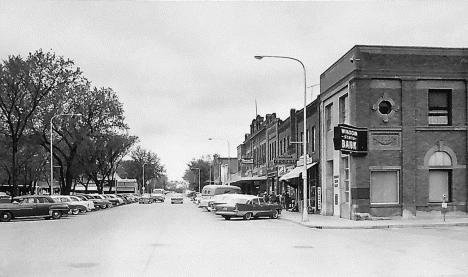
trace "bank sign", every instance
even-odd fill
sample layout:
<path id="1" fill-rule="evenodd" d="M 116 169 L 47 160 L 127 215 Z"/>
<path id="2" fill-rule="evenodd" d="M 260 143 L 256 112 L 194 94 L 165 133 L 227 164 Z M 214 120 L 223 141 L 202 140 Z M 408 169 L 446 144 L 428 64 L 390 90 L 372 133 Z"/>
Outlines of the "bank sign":
<path id="1" fill-rule="evenodd" d="M 345 124 L 340 124 L 334 128 L 334 138 L 333 138 L 335 150 L 340 150 L 343 154 L 360 155 L 367 155 L 367 141 L 368 133 L 366 128 L 360 128 Z"/>

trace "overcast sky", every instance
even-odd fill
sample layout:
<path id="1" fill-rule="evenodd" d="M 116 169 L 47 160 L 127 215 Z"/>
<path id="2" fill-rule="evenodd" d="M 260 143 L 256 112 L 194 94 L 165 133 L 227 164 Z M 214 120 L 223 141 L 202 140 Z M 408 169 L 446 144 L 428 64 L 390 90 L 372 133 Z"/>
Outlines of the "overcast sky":
<path id="1" fill-rule="evenodd" d="M 291 108 L 301 109 L 303 105 L 303 70 L 298 62 L 281 59 L 254 60 L 254 55 L 277 55 L 297 58 L 304 63 L 307 71 L 307 86 L 319 84 L 319 75 L 355 45 L 384 45 L 450 47 L 468 47 L 468 1 L 355 2 L 209 2 L 102 1 L 0 1 L 0 59 L 4 60 L 10 55 L 24 56 L 41 48 L 73 60 L 95 87 L 113 87 L 124 106 L 126 122 L 130 127 L 130 134 L 140 137 L 140 146 L 157 154 L 166 168 L 169 180 L 181 180 L 190 160 L 209 154 L 228 155 L 227 142 L 222 140 L 208 141 L 209 136 L 229 140 L 231 156 L 236 156 L 237 146 L 242 143 L 256 112 L 255 100 L 259 116 L 275 112 L 280 119 L 287 119 Z M 319 87 L 308 89 L 308 102 L 318 94 Z"/>

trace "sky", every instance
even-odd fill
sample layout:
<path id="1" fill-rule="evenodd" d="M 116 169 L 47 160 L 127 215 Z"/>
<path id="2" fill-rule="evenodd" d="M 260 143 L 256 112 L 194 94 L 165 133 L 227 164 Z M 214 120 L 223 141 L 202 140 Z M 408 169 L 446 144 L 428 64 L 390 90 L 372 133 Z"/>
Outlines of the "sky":
<path id="1" fill-rule="evenodd" d="M 306 69 L 307 102 L 313 101 L 319 93 L 319 80 L 322 73 L 355 45 L 381 45 L 447 47 L 468 47 L 468 1 L 309 1 L 305 2 L 253 1 L 200 1 L 6 1 L 0 0 L 0 60 L 6 60 L 9 54 L 25 56 L 39 49 L 52 52 L 74 61 L 94 87 L 110 87 L 115 90 L 124 109 L 125 120 L 130 128 L 129 134 L 140 137 L 138 145 L 157 154 L 165 168 L 169 180 L 181 180 L 189 162 L 207 155 L 236 156 L 237 150 L 256 115 L 276 114 L 282 121 L 288 117 L 290 109 L 302 109 L 304 105 L 304 74 L 301 65 L 294 60 L 267 58 L 260 60 L 254 59 L 254 55 L 269 55 L 293 57 L 302 61 Z"/>

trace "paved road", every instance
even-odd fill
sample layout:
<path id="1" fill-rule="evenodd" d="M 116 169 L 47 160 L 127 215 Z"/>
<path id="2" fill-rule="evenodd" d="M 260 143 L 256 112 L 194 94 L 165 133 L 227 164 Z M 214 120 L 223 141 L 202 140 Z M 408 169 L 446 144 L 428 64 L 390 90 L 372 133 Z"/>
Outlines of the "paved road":
<path id="1" fill-rule="evenodd" d="M 249 221 L 239 220 L 227 221 L 195 206 L 190 202 L 179 205 L 167 202 L 148 205 L 134 204 L 56 220 L 21 220 L 0 224 L 0 276 L 306 276 L 468 276 L 468 228 L 460 227 L 441 229 L 332 230 L 319 230 L 307 228 L 285 220 L 262 219 Z"/>

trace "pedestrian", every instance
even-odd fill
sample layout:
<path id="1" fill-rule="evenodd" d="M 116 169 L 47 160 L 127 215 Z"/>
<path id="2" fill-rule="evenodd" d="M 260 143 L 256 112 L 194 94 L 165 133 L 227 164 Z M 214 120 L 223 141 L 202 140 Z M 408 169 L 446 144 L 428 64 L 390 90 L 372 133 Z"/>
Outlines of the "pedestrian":
<path id="1" fill-rule="evenodd" d="M 286 193 L 285 198 L 286 209 L 289 209 L 290 207 L 291 201 L 290 197 L 288 193 Z"/>
<path id="2" fill-rule="evenodd" d="M 267 204 L 270 200 L 269 196 L 265 191 L 264 198 L 264 199 Z"/>

